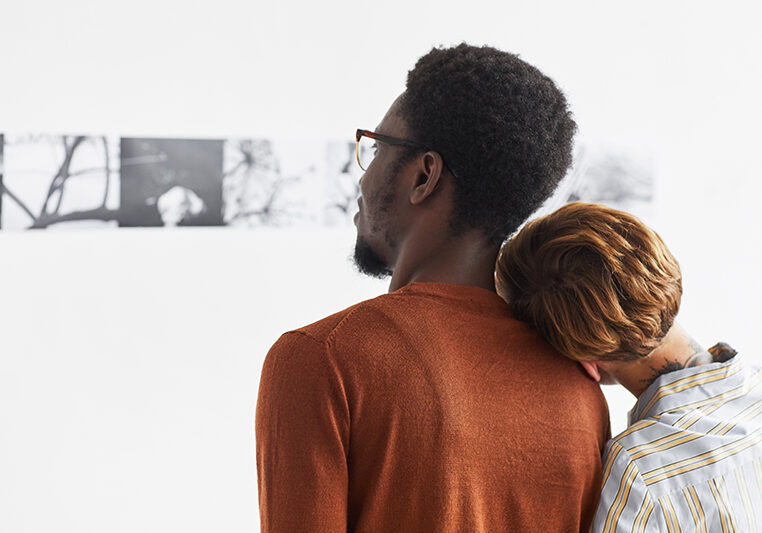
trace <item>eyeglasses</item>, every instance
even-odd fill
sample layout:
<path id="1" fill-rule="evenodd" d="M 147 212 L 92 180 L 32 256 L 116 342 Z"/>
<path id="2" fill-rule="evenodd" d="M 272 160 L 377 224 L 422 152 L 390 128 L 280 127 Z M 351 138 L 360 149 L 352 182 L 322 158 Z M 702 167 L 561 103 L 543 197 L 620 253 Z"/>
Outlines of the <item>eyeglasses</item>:
<path id="1" fill-rule="evenodd" d="M 356 157 L 358 164 L 362 170 L 366 171 L 368 167 L 375 157 L 377 148 L 375 141 L 379 141 L 392 146 L 406 146 L 426 151 L 431 150 L 426 145 L 413 141 L 393 137 L 362 129 L 356 129 Z"/>

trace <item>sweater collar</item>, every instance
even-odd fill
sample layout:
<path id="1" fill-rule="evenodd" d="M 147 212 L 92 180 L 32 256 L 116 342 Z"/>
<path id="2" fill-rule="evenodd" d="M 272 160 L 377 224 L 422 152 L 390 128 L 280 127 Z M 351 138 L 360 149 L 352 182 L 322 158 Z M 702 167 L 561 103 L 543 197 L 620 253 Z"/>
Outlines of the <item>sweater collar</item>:
<path id="1" fill-rule="evenodd" d="M 389 294 L 416 294 L 433 296 L 448 299 L 454 300 L 465 303 L 473 303 L 498 309 L 507 309 L 509 306 L 497 293 L 477 286 L 457 284 L 433 282 L 412 282 L 394 291 Z"/>

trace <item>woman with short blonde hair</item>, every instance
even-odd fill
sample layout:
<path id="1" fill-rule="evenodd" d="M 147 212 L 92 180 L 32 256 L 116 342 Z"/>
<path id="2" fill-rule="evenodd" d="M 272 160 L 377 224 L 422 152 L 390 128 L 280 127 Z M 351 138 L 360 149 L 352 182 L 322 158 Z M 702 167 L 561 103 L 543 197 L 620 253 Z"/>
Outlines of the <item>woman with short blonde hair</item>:
<path id="1" fill-rule="evenodd" d="M 682 292 L 681 275 L 678 263 L 659 236 L 632 215 L 603 205 L 575 202 L 566 205 L 551 214 L 531 221 L 512 239 L 503 246 L 497 264 L 497 291 L 509 302 L 517 318 L 533 324 L 543 337 L 561 353 L 576 360 L 634 360 L 648 355 L 667 334 L 679 309 Z"/>
<path id="2" fill-rule="evenodd" d="M 706 351 L 674 321 L 679 309 L 682 292 L 680 267 L 660 237 L 633 215 L 602 205 L 574 202 L 529 223 L 502 247 L 496 266 L 496 286 L 499 294 L 508 301 L 516 317 L 533 325 L 540 335 L 563 355 L 578 361 L 596 381 L 621 383 L 639 399 L 630 414 L 629 428 L 606 444 L 601 495 L 592 531 L 753 531 L 762 520 L 762 492 L 757 485 L 762 468 L 762 376 L 761 370 L 745 366 L 732 348 L 721 343 Z"/>

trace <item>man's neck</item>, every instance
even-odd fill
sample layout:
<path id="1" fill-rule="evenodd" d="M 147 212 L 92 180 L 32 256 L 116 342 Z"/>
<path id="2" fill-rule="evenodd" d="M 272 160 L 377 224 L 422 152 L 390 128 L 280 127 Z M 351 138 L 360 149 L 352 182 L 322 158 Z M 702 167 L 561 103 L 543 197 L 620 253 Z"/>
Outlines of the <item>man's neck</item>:
<path id="1" fill-rule="evenodd" d="M 477 286 L 495 292 L 494 269 L 500 245 L 487 245 L 478 233 L 473 233 L 454 238 L 443 239 L 438 242 L 430 238 L 410 240 L 400 248 L 399 258 L 395 266 L 389 289 L 391 292 L 412 282 L 434 282 Z"/>
<path id="2" fill-rule="evenodd" d="M 661 344 L 648 356 L 634 362 L 619 362 L 609 365 L 606 369 L 617 381 L 628 389 L 634 395 L 638 397 L 660 376 L 674 371 L 706 364 L 713 362 L 713 356 L 695 341 L 683 328 L 675 324 L 665 337 Z"/>

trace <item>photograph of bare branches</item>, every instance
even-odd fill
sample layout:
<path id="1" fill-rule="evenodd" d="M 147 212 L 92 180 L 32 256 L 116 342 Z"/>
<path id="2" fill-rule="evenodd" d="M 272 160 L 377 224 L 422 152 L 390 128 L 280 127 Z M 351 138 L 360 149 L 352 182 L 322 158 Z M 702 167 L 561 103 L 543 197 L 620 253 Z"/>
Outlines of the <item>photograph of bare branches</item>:
<path id="1" fill-rule="evenodd" d="M 351 226 L 356 209 L 362 171 L 355 161 L 355 143 L 344 141 L 261 139 L 206 140 L 139 138 L 35 134 L 5 135 L 0 144 L 0 229 L 85 228 L 117 226 L 205 226 L 227 225 L 240 227 Z M 652 150 L 641 146 L 584 140 L 576 147 L 574 164 L 553 195 L 533 216 L 540 216 L 574 200 L 602 203 L 634 213 L 646 221 L 654 211 L 655 175 Z"/>
<path id="2" fill-rule="evenodd" d="M 363 172 L 356 161 L 356 144 L 352 142 L 335 141 L 327 143 L 327 163 L 325 184 L 326 188 L 325 194 L 326 202 L 324 212 L 325 223 L 330 226 L 351 226 L 353 222 L 353 217 L 358 208 L 357 200 L 360 193 L 359 188 L 359 180 Z"/>
<path id="3" fill-rule="evenodd" d="M 27 229 L 101 227 L 116 224 L 119 201 L 118 147 L 115 139 L 104 136 L 81 136 L 67 135 L 26 134 L 22 135 L 5 135 L 3 144 L 4 168 L 0 199 L 0 226 L 4 229 Z"/>
<path id="4" fill-rule="evenodd" d="M 223 196 L 224 200 L 223 217 L 225 224 L 240 227 L 282 227 L 320 223 L 319 217 L 323 166 L 322 161 L 325 156 L 324 143 L 293 140 L 249 139 L 228 139 L 225 144 Z"/>
<path id="5" fill-rule="evenodd" d="M 555 192 L 536 213 L 532 218 L 546 214 L 569 202 L 578 201 L 600 203 L 635 214 L 646 219 L 652 214 L 656 174 L 652 155 L 647 147 L 626 146 L 609 143 L 582 142 L 577 145 L 574 157 L 574 164 Z"/>
<path id="6" fill-rule="evenodd" d="M 121 182 L 121 207 L 119 211 L 119 225 L 124 227 L 141 226 L 207 226 L 222 225 L 222 191 L 223 141 L 218 140 L 121 138 L 120 154 Z"/>

